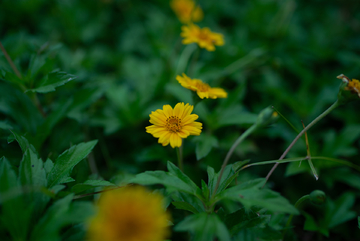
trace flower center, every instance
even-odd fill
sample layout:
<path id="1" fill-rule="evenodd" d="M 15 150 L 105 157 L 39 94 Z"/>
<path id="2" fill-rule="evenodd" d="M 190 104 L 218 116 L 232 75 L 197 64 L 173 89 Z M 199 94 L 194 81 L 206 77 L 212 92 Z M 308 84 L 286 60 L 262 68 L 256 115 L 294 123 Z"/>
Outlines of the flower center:
<path id="1" fill-rule="evenodd" d="M 205 40 L 203 41 L 209 40 L 209 36 L 208 33 L 204 32 L 205 31 L 200 31 L 198 34 L 198 38 L 201 40 Z"/>
<path id="2" fill-rule="evenodd" d="M 171 116 L 167 118 L 166 123 L 166 127 L 169 131 L 173 132 L 177 132 L 181 130 L 182 126 L 181 125 L 181 119 L 175 116 Z"/>
<path id="3" fill-rule="evenodd" d="M 210 88 L 211 87 L 207 84 L 205 83 L 201 83 L 199 82 L 195 84 L 196 88 L 201 92 L 207 92 Z"/>

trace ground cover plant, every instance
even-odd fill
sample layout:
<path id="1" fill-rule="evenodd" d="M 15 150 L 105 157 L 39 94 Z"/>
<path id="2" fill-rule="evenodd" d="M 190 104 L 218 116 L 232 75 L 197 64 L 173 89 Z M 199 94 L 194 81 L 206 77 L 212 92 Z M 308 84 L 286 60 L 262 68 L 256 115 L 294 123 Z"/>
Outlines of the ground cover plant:
<path id="1" fill-rule="evenodd" d="M 360 135 L 360 56 L 360 18 L 356 1 L 284 1 L 270 0 L 234 1 L 151 0 L 147 1 L 105 0 L 88 1 L 2 0 L 0 7 L 0 240 L 100 240 L 104 241 L 217 240 L 359 240 L 360 217 L 359 213 L 360 165 L 359 161 Z"/>

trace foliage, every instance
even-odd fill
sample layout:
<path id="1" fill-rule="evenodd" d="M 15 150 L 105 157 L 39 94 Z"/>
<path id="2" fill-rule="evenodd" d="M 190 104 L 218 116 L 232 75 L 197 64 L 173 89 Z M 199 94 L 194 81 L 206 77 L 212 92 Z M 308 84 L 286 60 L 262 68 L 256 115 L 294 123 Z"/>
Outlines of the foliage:
<path id="1" fill-rule="evenodd" d="M 356 1 L 337 2 L 320 0 L 311 2 L 290 0 L 220 1 L 195 1 L 204 15 L 197 23 L 201 29 L 208 28 L 224 37 L 224 45 L 219 44 L 210 52 L 195 43 L 183 46 L 181 35 L 182 24 L 170 6 L 170 1 L 151 0 L 147 1 L 106 0 L 90 1 L 3 0 L 0 5 L 0 90 L 0 240 L 85 240 L 88 220 L 96 211 L 95 203 L 103 191 L 134 185 L 143 185 L 165 196 L 166 207 L 172 215 L 170 240 L 301 240 L 305 239 L 358 240 L 360 223 L 359 213 L 360 169 L 359 161 L 360 133 L 359 99 L 356 90 L 335 77 L 344 74 L 352 79 L 360 79 L 359 14 Z M 168 105 L 173 106 L 180 102 L 191 104 L 203 127 L 201 135 L 184 139 L 180 148 L 164 147 L 145 131 L 151 112 Z M 175 78 L 181 74 L 203 82 L 203 86 L 220 87 L 228 94 L 226 99 L 200 99 L 195 92 L 181 86 Z M 294 145 L 290 144 L 303 129 L 301 119 L 307 125 L 335 102 L 342 104 L 321 117 Z M 327 194 L 322 205 L 315 205 L 305 197 L 318 188 Z M 274 163 L 281 163 L 267 181 L 266 177 Z M 279 158 L 289 145 L 291 149 L 285 157 Z"/>

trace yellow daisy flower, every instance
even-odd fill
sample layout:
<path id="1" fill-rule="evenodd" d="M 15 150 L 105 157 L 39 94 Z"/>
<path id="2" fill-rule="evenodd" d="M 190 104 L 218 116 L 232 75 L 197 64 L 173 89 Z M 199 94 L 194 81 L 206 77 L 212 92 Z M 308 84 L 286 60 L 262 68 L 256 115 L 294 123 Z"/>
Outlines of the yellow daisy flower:
<path id="1" fill-rule="evenodd" d="M 184 23 L 197 22 L 202 20 L 203 18 L 203 13 L 202 9 L 198 6 L 194 9 L 195 5 L 195 2 L 191 0 L 171 0 L 170 5 L 180 21 L 180 22 Z"/>
<path id="2" fill-rule="evenodd" d="M 146 132 L 152 134 L 155 138 L 159 138 L 158 142 L 164 146 L 168 146 L 169 142 L 172 148 L 179 147 L 182 145 L 182 138 L 186 138 L 190 135 L 200 135 L 202 127 L 202 123 L 194 121 L 199 118 L 197 114 L 191 114 L 194 107 L 188 104 L 184 105 L 184 103 L 179 103 L 173 108 L 169 105 L 164 105 L 162 110 L 159 109 L 149 115 L 150 117 L 150 121 L 153 125 L 146 127 Z"/>
<path id="3" fill-rule="evenodd" d="M 168 222 L 170 215 L 164 209 L 162 205 L 164 199 L 160 194 L 150 193 L 143 187 L 138 186 L 136 187 L 125 187 L 121 189 L 109 191 L 102 194 L 98 203 L 98 211 L 96 215 L 89 220 L 89 224 L 87 236 L 89 241 L 160 241 L 165 239 L 169 234 Z"/>
<path id="4" fill-rule="evenodd" d="M 193 79 L 189 78 L 184 72 L 182 78 L 179 74 L 176 78 L 180 84 L 184 87 L 193 91 L 196 91 L 198 95 L 201 99 L 208 98 L 216 99 L 219 98 L 227 98 L 227 93 L 224 89 L 220 88 L 213 88 L 211 87 L 207 84 L 203 82 L 199 79 Z"/>
<path id="5" fill-rule="evenodd" d="M 360 97 L 360 81 L 356 79 L 352 79 L 352 81 L 349 81 L 346 88 L 344 89 L 349 90 L 353 92 L 358 94 L 357 95 Z"/>
<path id="6" fill-rule="evenodd" d="M 218 33 L 211 32 L 211 30 L 207 27 L 200 29 L 200 27 L 194 24 L 190 24 L 187 26 L 182 26 L 182 31 L 180 36 L 184 38 L 182 42 L 184 44 L 198 43 L 199 47 L 204 48 L 209 51 L 213 51 L 215 50 L 215 46 L 213 45 L 220 46 L 224 45 L 224 42 L 223 35 Z"/>

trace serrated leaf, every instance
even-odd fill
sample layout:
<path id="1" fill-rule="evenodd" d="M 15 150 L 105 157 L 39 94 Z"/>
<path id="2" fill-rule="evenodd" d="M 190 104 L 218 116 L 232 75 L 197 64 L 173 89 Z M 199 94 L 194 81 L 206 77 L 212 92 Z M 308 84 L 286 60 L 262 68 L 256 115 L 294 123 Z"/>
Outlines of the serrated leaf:
<path id="1" fill-rule="evenodd" d="M 102 180 L 88 180 L 83 183 L 77 184 L 72 187 L 71 191 L 76 194 L 83 192 L 87 190 L 92 189 L 96 187 L 107 187 L 116 186 L 116 185 L 108 181 Z"/>
<path id="2" fill-rule="evenodd" d="M 262 207 L 274 212 L 283 212 L 293 214 L 298 214 L 298 210 L 294 206 L 290 204 L 288 200 L 283 197 L 278 193 L 267 189 L 261 189 L 262 185 L 265 183 L 265 179 L 260 178 L 229 188 L 218 194 L 216 197 L 218 200 L 223 199 L 227 199 L 241 202 L 245 207 L 258 206 Z"/>
<path id="3" fill-rule="evenodd" d="M 180 209 L 188 211 L 194 213 L 198 213 L 197 209 L 188 203 L 186 202 L 175 201 L 171 203 L 178 209 Z"/>
<path id="4" fill-rule="evenodd" d="M 146 171 L 146 172 L 138 174 L 133 178 L 129 180 L 129 183 L 135 183 L 143 185 L 147 185 L 160 184 L 164 185 L 168 190 L 169 192 L 176 191 L 180 191 L 188 193 L 195 195 L 196 191 L 196 189 L 195 189 L 184 182 L 176 176 L 167 172 L 161 171 Z"/>
<path id="5" fill-rule="evenodd" d="M 237 175 L 233 170 L 232 165 L 229 165 L 225 167 L 225 168 L 222 176 L 217 190 L 216 193 L 219 193 L 227 188 L 236 177 Z M 221 170 L 220 171 L 219 173 L 215 173 L 213 168 L 208 166 L 207 173 L 208 171 L 208 186 L 210 191 L 210 195 L 212 196 L 218 180 Z"/>
<path id="6" fill-rule="evenodd" d="M 31 149 L 33 153 L 37 153 L 35 147 L 31 144 L 29 142 L 24 136 L 22 136 L 16 132 L 11 130 L 11 132 L 13 135 L 15 139 L 19 144 L 21 149 L 24 152 L 22 153 L 26 152 L 27 149 Z"/>
<path id="7" fill-rule="evenodd" d="M 38 158 L 36 153 L 34 153 L 31 149 L 27 149 L 24 154 L 23 159 L 20 164 L 19 174 L 19 178 L 21 183 L 23 186 L 28 185 L 34 186 L 37 187 L 46 187 L 47 185 L 46 174 L 44 169 L 42 160 Z"/>
<path id="8" fill-rule="evenodd" d="M 200 214 L 194 214 L 187 217 L 185 219 L 175 226 L 174 231 L 190 231 L 193 235 L 193 240 L 200 241 L 205 241 L 214 240 L 215 237 L 218 237 L 222 241 L 230 241 L 230 235 L 228 230 L 225 225 L 216 214 L 198 213 Z"/>
<path id="9" fill-rule="evenodd" d="M 196 147 L 195 151 L 197 160 L 199 160 L 202 158 L 206 157 L 210 152 L 213 147 L 217 147 L 218 145 L 218 141 L 216 137 L 205 133 L 201 135 L 196 137 L 196 140 L 194 137 L 194 141 L 196 141 Z"/>
<path id="10" fill-rule="evenodd" d="M 67 214 L 70 208 L 70 204 L 73 198 L 73 194 L 71 194 L 55 202 L 46 212 L 36 225 L 32 231 L 30 241 L 37 241 L 58 240 L 59 238 L 59 231 L 64 225 L 68 223 L 68 219 Z"/>
<path id="11" fill-rule="evenodd" d="M 185 183 L 193 189 L 197 193 L 201 193 L 201 191 L 199 187 L 186 175 L 175 165 L 172 162 L 168 161 L 167 164 L 167 168 L 170 174 L 171 174 L 177 177 L 183 182 Z"/>
<path id="12" fill-rule="evenodd" d="M 232 235 L 236 234 L 237 233 L 241 230 L 251 228 L 257 226 L 261 224 L 268 223 L 270 219 L 270 215 L 262 215 L 258 214 L 251 210 L 245 210 L 245 208 L 242 208 L 238 210 L 237 211 L 230 214 L 226 215 L 225 219 L 225 223 L 229 229 Z"/>
<path id="13" fill-rule="evenodd" d="M 71 177 L 69 175 L 75 165 L 77 164 L 88 155 L 96 144 L 98 140 L 78 144 L 63 152 L 57 159 L 54 166 L 48 176 L 48 186 L 49 188 L 62 183 L 69 181 Z"/>
<path id="14" fill-rule="evenodd" d="M 200 199 L 193 195 L 188 193 L 176 191 L 177 192 L 172 192 L 170 195 L 171 199 L 175 201 L 176 202 L 184 202 L 190 205 L 197 210 L 197 213 L 204 212 L 205 212 L 205 209 L 203 201 L 200 200 Z"/>
<path id="15" fill-rule="evenodd" d="M 19 191 L 21 195 L 22 190 L 17 180 L 16 174 L 12 169 L 9 163 L 5 157 L 1 157 L 0 160 L 0 201 L 2 209 L 0 217 L 0 225 L 6 228 L 10 234 L 13 240 L 26 240 L 26 236 L 27 234 L 31 216 L 32 209 L 32 205 L 28 205 L 23 198 L 19 193 Z"/>
<path id="16" fill-rule="evenodd" d="M 26 193 L 26 198 L 27 196 L 29 202 L 33 204 L 34 209 L 32 215 L 32 221 L 36 222 L 41 215 L 47 204 L 50 200 L 50 197 L 44 193 L 39 190 L 47 186 L 47 182 L 45 169 L 43 168 L 43 164 L 42 160 L 38 158 L 36 153 L 34 153 L 31 149 L 27 149 L 23 155 L 23 159 L 20 164 L 19 173 L 19 179 L 22 186 L 28 186 L 33 188 L 33 192 Z"/>
<path id="17" fill-rule="evenodd" d="M 44 164 L 44 168 L 47 176 L 49 174 L 54 166 L 54 164 L 51 159 L 48 158 Z"/>
<path id="18" fill-rule="evenodd" d="M 66 83 L 78 77 L 75 76 L 70 74 L 67 74 L 66 72 L 54 71 L 50 73 L 40 82 L 38 83 L 33 84 L 36 86 L 34 88 L 26 90 L 29 91 L 41 93 L 45 93 L 55 91 L 55 88 L 65 84 Z"/>

